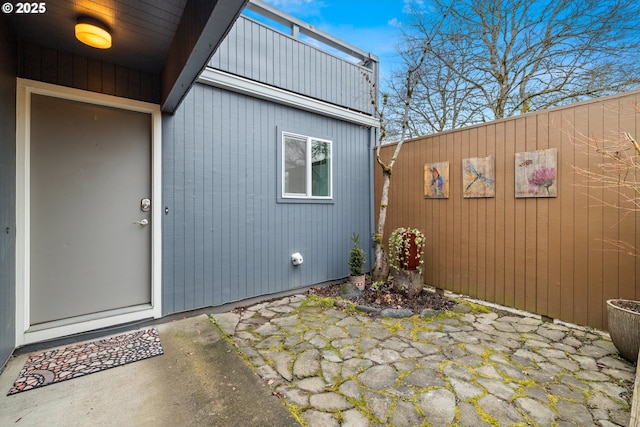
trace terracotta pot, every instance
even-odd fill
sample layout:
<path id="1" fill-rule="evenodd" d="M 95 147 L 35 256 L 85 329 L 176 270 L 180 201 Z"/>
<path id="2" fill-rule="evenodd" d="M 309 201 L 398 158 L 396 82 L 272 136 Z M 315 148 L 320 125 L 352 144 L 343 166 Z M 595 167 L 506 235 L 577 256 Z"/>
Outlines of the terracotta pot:
<path id="1" fill-rule="evenodd" d="M 402 250 L 400 254 L 400 266 L 404 269 L 410 271 L 417 270 L 419 266 L 419 249 L 415 242 L 416 236 L 414 233 L 409 232 L 405 232 L 402 236 Z"/>
<path id="2" fill-rule="evenodd" d="M 608 324 L 608 329 L 613 343 L 620 353 L 623 358 L 633 363 L 637 363 L 640 346 L 640 313 L 621 307 L 619 302 L 624 302 L 628 304 L 634 304 L 640 308 L 640 301 L 636 301 L 620 299 L 607 300 Z"/>
<path id="3" fill-rule="evenodd" d="M 349 277 L 349 281 L 360 290 L 364 290 L 365 287 L 366 275 L 362 275 L 356 276 L 350 275 Z"/>

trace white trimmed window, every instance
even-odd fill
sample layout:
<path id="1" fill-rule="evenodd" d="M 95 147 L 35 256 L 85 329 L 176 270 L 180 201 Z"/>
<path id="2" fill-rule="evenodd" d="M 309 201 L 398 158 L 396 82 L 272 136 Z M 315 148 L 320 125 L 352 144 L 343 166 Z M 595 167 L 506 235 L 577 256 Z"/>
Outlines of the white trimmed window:
<path id="1" fill-rule="evenodd" d="M 331 141 L 283 132 L 282 137 L 282 198 L 310 199 L 332 199 L 332 145 Z"/>

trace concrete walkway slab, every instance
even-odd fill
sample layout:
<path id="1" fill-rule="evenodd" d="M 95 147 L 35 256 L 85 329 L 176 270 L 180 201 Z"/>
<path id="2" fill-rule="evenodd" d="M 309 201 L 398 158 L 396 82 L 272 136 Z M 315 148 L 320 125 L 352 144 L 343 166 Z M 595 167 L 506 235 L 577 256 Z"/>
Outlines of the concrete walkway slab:
<path id="1" fill-rule="evenodd" d="M 194 317 L 157 325 L 164 351 L 163 355 L 67 381 L 10 396 L 6 395 L 29 355 L 21 355 L 12 359 L 0 377 L 0 426 L 242 426 L 300 426 L 286 407 L 238 355 L 235 349 L 224 339 L 206 315 Z"/>

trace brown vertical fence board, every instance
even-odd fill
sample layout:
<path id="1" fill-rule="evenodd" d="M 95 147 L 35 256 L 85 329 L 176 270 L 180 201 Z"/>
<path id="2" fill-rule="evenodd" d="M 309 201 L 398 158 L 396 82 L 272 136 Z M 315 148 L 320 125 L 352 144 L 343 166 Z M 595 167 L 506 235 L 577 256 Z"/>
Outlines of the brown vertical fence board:
<path id="1" fill-rule="evenodd" d="M 480 247 L 480 227 L 478 223 L 478 199 L 463 199 L 463 205 L 469 213 L 469 295 L 480 298 L 480 287 L 479 283 L 480 279 L 481 262 Z M 469 138 L 468 145 L 469 149 L 467 158 L 478 157 L 478 127 L 469 128 L 468 134 Z M 459 162 L 457 175 L 460 177 L 460 185 L 459 190 L 462 195 L 464 192 L 464 182 L 462 178 L 462 161 Z"/>
<path id="2" fill-rule="evenodd" d="M 431 238 L 431 234 L 425 227 L 427 223 L 433 221 L 433 218 L 432 214 L 426 214 L 426 210 L 424 207 L 424 201 L 422 197 L 420 197 L 423 190 L 422 176 L 420 166 L 426 157 L 427 149 L 432 150 L 432 147 L 428 147 L 424 144 L 412 144 L 419 148 L 419 149 L 415 156 L 411 158 L 412 168 L 413 173 L 411 177 L 413 185 L 411 197 L 414 210 L 414 218 L 410 226 L 421 230 L 428 242 Z M 424 256 L 431 253 L 432 246 L 428 243 L 425 251 Z M 429 270 L 430 266 L 424 265 L 425 269 Z"/>
<path id="3" fill-rule="evenodd" d="M 420 185 L 419 198 L 421 208 L 423 213 L 420 219 L 420 229 L 424 232 L 427 243 L 424 258 L 424 275 L 425 283 L 439 287 L 439 277 L 442 267 L 444 252 L 442 235 L 440 228 L 444 226 L 443 219 L 440 214 L 440 208 L 436 201 L 429 199 L 425 197 L 424 189 L 425 183 L 428 183 L 425 173 L 425 164 L 428 163 L 439 161 L 440 137 L 437 135 L 428 140 L 423 144 L 427 149 L 416 168 L 420 174 L 418 181 Z"/>
<path id="4" fill-rule="evenodd" d="M 450 193 L 449 199 L 445 199 L 440 201 L 443 206 L 447 220 L 447 255 L 446 257 L 447 271 L 445 272 L 446 280 L 440 285 L 444 288 L 451 290 L 457 289 L 458 278 L 457 265 L 455 261 L 458 253 L 454 232 L 456 224 L 456 219 L 454 213 L 454 203 Z M 453 133 L 448 133 L 443 136 L 446 147 L 446 157 L 440 160 L 452 162 L 455 157 L 456 148 L 453 142 Z"/>
<path id="5" fill-rule="evenodd" d="M 398 158 L 394 167 L 392 178 L 392 192 L 393 202 L 395 206 L 399 206 L 398 215 L 393 217 L 397 220 L 393 222 L 394 226 L 388 229 L 389 235 L 396 228 L 400 226 L 399 221 L 406 224 L 412 220 L 411 210 L 412 201 L 408 192 L 406 192 L 407 186 L 411 185 L 410 180 L 406 178 L 407 170 L 410 166 L 407 163 L 409 156 L 408 150 L 403 150 Z M 399 200 L 403 200 L 403 204 L 399 204 Z M 413 147 L 414 152 L 417 147 Z M 404 148 L 408 148 L 406 145 Z"/>
<path id="6" fill-rule="evenodd" d="M 437 205 L 429 203 L 430 201 L 424 197 L 424 185 L 427 178 L 424 173 L 424 164 L 430 162 L 434 159 L 439 157 L 438 139 L 435 137 L 429 140 L 426 144 L 420 144 L 429 148 L 421 162 L 420 169 L 422 179 L 420 180 L 422 197 L 421 204 L 424 208 L 425 213 L 422 217 L 420 223 L 420 228 L 423 232 L 427 240 L 426 251 L 425 255 L 429 260 L 424 262 L 425 278 L 425 283 L 434 283 L 440 261 L 441 255 L 438 249 L 440 245 L 438 232 L 436 232 L 437 228 L 441 226 L 441 219 L 436 209 Z"/>
<path id="7" fill-rule="evenodd" d="M 604 197 L 603 190 L 600 186 L 592 185 L 585 179 L 581 179 L 583 185 L 587 185 L 589 213 L 588 228 L 588 243 L 589 249 L 587 261 L 588 265 L 588 294 L 587 323 L 599 328 L 603 327 L 602 311 L 603 285 L 602 269 L 603 251 L 603 201 Z M 594 138 L 598 141 L 603 141 L 604 135 L 603 124 L 603 103 L 588 105 L 588 138 Z M 604 161 L 597 152 L 589 152 L 588 165 L 589 170 L 598 170 L 598 165 Z"/>
<path id="8" fill-rule="evenodd" d="M 437 247 L 437 237 L 433 235 L 432 227 L 439 223 L 439 217 L 426 206 L 426 201 L 424 198 L 424 165 L 428 160 L 433 157 L 433 153 L 436 148 L 435 143 L 435 139 L 430 139 L 423 144 L 414 144 L 422 147 L 422 151 L 414 166 L 416 174 L 415 179 L 419 185 L 419 189 L 415 195 L 419 209 L 419 221 L 417 225 L 425 236 L 426 241 L 424 251 L 423 278 L 425 283 L 432 284 L 434 275 L 436 270 L 435 266 L 438 262 L 438 255 L 433 248 Z"/>
<path id="9" fill-rule="evenodd" d="M 640 288 L 637 284 L 640 280 L 640 263 L 637 257 L 633 257 L 634 265 L 633 280 L 630 273 L 629 279 L 624 282 L 625 286 L 619 290 L 622 295 L 627 295 L 626 298 L 631 299 L 640 300 Z M 635 235 L 635 248 L 640 248 L 640 215 L 635 215 L 635 220 L 634 222 L 631 215 L 628 219 L 631 223 L 636 222 L 633 226 L 629 225 L 629 231 L 625 236 L 625 240 L 633 241 L 633 235 Z M 636 141 L 640 141 L 640 95 L 637 94 L 631 106 L 631 104 L 626 108 L 632 109 L 636 112 L 635 117 L 635 130 L 634 134 Z M 640 180 L 640 174 L 636 171 L 635 178 L 636 180 Z"/>
<path id="10" fill-rule="evenodd" d="M 557 198 L 544 198 L 538 200 L 536 208 L 536 230 L 535 234 L 536 252 L 536 258 L 534 266 L 535 270 L 535 281 L 532 285 L 532 291 L 535 299 L 536 312 L 542 315 L 549 316 L 548 296 L 549 276 L 548 278 L 550 244 L 549 243 L 549 223 L 551 220 L 549 213 L 550 205 L 557 203 Z M 538 150 L 549 149 L 549 133 L 548 114 L 541 114 L 534 116 L 536 118 L 535 129 L 536 145 Z"/>
<path id="11" fill-rule="evenodd" d="M 469 140 L 469 129 L 463 129 L 459 134 L 460 138 L 458 141 L 461 147 L 461 157 L 452 163 L 450 173 L 455 178 L 452 194 L 455 196 L 454 201 L 460 201 L 461 221 L 460 236 L 459 245 L 461 249 L 461 292 L 469 296 L 471 287 L 471 265 L 473 253 L 470 241 L 470 209 L 466 199 L 462 199 L 462 186 L 461 159 L 469 157 L 470 153 Z"/>
<path id="12" fill-rule="evenodd" d="M 415 221 L 415 210 L 414 199 L 411 191 L 415 185 L 410 178 L 410 176 L 413 166 L 413 159 L 419 150 L 417 145 L 412 144 L 412 152 L 403 149 L 403 152 L 400 158 L 395 171 L 393 171 L 398 173 L 399 181 L 404 184 L 396 187 L 396 197 L 406 201 L 402 205 L 401 217 L 402 219 L 401 223 L 395 223 L 399 226 L 412 227 Z"/>
<path id="13" fill-rule="evenodd" d="M 413 158 L 413 169 L 414 173 L 412 176 L 414 183 L 414 188 L 412 196 L 416 210 L 416 220 L 415 227 L 422 231 L 427 239 L 431 238 L 431 232 L 427 237 L 427 224 L 433 220 L 433 213 L 427 212 L 422 195 L 423 189 L 422 169 L 421 168 L 425 161 L 428 152 L 433 150 L 433 144 L 429 144 L 429 148 L 424 144 L 413 144 L 420 148 L 418 155 Z"/>
<path id="14" fill-rule="evenodd" d="M 485 242 L 485 299 L 495 301 L 496 273 L 496 229 L 495 225 L 496 221 L 496 211 L 497 189 L 496 187 L 496 196 L 487 201 L 486 207 Z M 485 155 L 492 154 L 495 162 L 496 150 L 495 124 L 491 124 L 486 127 L 485 137 Z M 494 163 L 494 189 L 496 182 L 496 168 L 498 163 Z"/>
<path id="15" fill-rule="evenodd" d="M 430 284 L 436 283 L 435 278 L 437 274 L 441 260 L 441 255 L 438 249 L 440 245 L 439 239 L 439 235 L 436 231 L 441 225 L 441 219 L 438 212 L 435 212 L 436 204 L 429 204 L 430 200 L 424 198 L 424 186 L 426 177 L 424 173 L 424 165 L 433 159 L 439 157 L 438 150 L 438 137 L 430 138 L 425 144 L 418 144 L 425 147 L 426 151 L 423 158 L 419 159 L 420 163 L 415 169 L 421 173 L 421 178 L 419 181 L 422 190 L 418 193 L 422 196 L 420 202 L 421 209 L 425 212 L 421 216 L 419 225 L 425 236 L 426 241 L 424 257 L 425 261 L 423 265 L 425 283 Z"/>
<path id="16" fill-rule="evenodd" d="M 434 250 L 438 252 L 438 267 L 437 275 L 434 276 L 434 282 L 436 282 L 438 287 L 443 288 L 447 285 L 447 277 L 449 248 L 451 244 L 447 238 L 447 231 L 450 226 L 450 222 L 447 217 L 447 205 L 448 201 L 446 200 L 426 200 L 430 208 L 438 217 L 438 223 L 431 228 L 433 233 L 438 236 L 437 240 L 438 244 Z M 439 162 L 448 160 L 447 150 L 446 136 L 440 135 L 434 137 L 437 147 L 433 155 L 433 160 Z"/>
<path id="17" fill-rule="evenodd" d="M 635 264 L 635 274 L 633 279 L 625 283 L 628 286 L 620 292 L 629 295 L 629 299 L 640 300 L 640 287 L 638 284 L 640 281 L 640 263 L 637 257 L 634 258 Z M 636 141 L 640 142 L 640 94 L 636 94 L 632 103 L 631 102 L 629 107 L 635 111 L 635 130 L 634 134 Z M 634 232 L 636 239 L 635 244 L 635 248 L 640 248 L 640 215 L 635 215 L 635 225 Z M 640 180 L 640 174 L 636 171 L 636 180 Z M 629 233 L 629 240 L 632 240 L 631 233 Z"/>
<path id="18" fill-rule="evenodd" d="M 505 185 L 509 186 L 505 194 L 505 294 L 504 305 L 515 307 L 515 291 L 516 281 L 515 252 L 516 248 L 515 239 L 516 224 L 515 217 L 516 199 L 514 198 L 515 190 L 515 178 L 513 170 L 514 158 L 516 150 L 516 144 L 515 121 L 507 121 L 505 124 L 505 171 Z"/>
<path id="19" fill-rule="evenodd" d="M 576 210 L 574 214 L 574 258 L 573 262 L 574 272 L 574 322 L 580 324 L 587 324 L 588 319 L 589 281 L 588 257 L 590 248 L 589 242 L 590 238 L 588 233 L 590 212 L 588 208 L 591 202 L 588 198 L 584 188 L 579 185 L 583 182 L 579 175 L 575 177 L 576 186 L 574 196 Z M 575 122 L 574 127 L 581 129 L 588 129 L 588 106 L 584 105 L 576 108 L 575 113 Z M 576 167 L 584 169 L 588 168 L 589 164 L 588 155 L 577 150 L 574 162 Z M 574 130 L 574 135 L 579 133 Z"/>
<path id="20" fill-rule="evenodd" d="M 529 224 L 536 224 L 537 220 L 537 205 L 543 201 L 536 198 L 528 198 L 524 201 L 525 210 L 523 227 L 524 235 L 524 262 L 523 266 L 524 270 L 524 276 L 521 281 L 523 297 L 522 308 L 531 312 L 537 312 L 537 299 L 535 286 L 537 279 L 537 274 L 536 270 L 537 264 L 537 258 L 539 247 L 536 238 L 536 226 L 529 226 Z"/>
<path id="21" fill-rule="evenodd" d="M 480 297 L 478 286 L 478 282 L 480 274 L 480 240 L 478 222 L 478 199 L 463 199 L 462 204 L 462 208 L 467 212 L 468 218 L 467 229 L 469 233 L 469 268 L 467 273 L 469 286 L 466 293 L 475 297 Z M 468 148 L 467 154 L 462 158 L 478 157 L 478 127 L 470 128 L 466 133 L 467 137 L 466 145 L 464 141 L 463 142 Z M 460 185 L 458 189 L 461 195 L 463 193 L 462 166 L 462 159 L 456 166 L 457 169 L 456 174 L 460 179 Z"/>
<path id="22" fill-rule="evenodd" d="M 440 221 L 439 215 L 427 206 L 427 200 L 424 199 L 424 164 L 430 161 L 434 156 L 434 151 L 437 151 L 437 140 L 434 138 L 427 141 L 423 144 L 415 144 L 423 147 L 424 152 L 417 161 L 415 167 L 416 172 L 419 172 L 420 176 L 415 175 L 420 187 L 416 194 L 420 211 L 420 217 L 417 226 L 424 234 L 426 240 L 424 252 L 425 261 L 423 265 L 423 275 L 425 283 L 430 284 L 434 283 L 433 278 L 439 262 L 439 255 L 436 249 L 438 245 L 438 237 L 434 234 L 433 230 Z"/>
<path id="23" fill-rule="evenodd" d="M 616 298 L 619 292 L 618 286 L 619 276 L 619 272 L 618 268 L 609 268 L 609 266 L 616 266 L 620 265 L 620 252 L 610 243 L 619 240 L 619 226 L 620 222 L 619 211 L 614 207 L 620 203 L 619 192 L 614 190 L 604 190 L 603 195 L 604 206 L 603 213 L 603 241 L 602 245 L 603 251 L 602 257 L 603 275 L 603 290 L 602 299 L 600 302 L 600 310 L 602 314 L 603 328 L 606 328 L 607 322 L 606 306 L 604 302 L 609 299 Z M 605 126 L 603 130 L 605 140 L 616 140 L 621 137 L 620 130 L 620 122 L 618 119 L 621 113 L 619 100 L 603 101 L 603 122 Z M 608 165 L 615 165 L 614 160 L 604 160 Z"/>
<path id="24" fill-rule="evenodd" d="M 625 251 L 620 251 L 618 254 L 618 281 L 615 286 L 608 289 L 610 293 L 606 298 L 610 299 L 618 296 L 625 299 L 636 299 L 640 298 L 640 294 L 636 295 L 634 284 L 636 280 L 636 258 Z M 636 99 L 624 99 L 619 101 L 620 114 L 618 124 L 618 129 L 623 132 L 628 132 L 638 138 L 638 127 L 636 126 L 635 109 L 635 103 Z M 636 230 L 636 221 L 637 215 L 627 215 L 624 210 L 619 210 L 617 219 L 618 239 L 624 242 L 629 242 L 638 247 L 638 234 Z M 618 193 L 617 201 L 624 204 L 624 194 Z"/>
<path id="25" fill-rule="evenodd" d="M 458 184 L 455 171 L 455 159 L 462 159 L 462 148 L 460 142 L 460 132 L 452 133 L 452 142 L 454 149 L 454 156 L 449 160 L 450 164 L 450 170 L 449 177 L 450 181 L 449 194 L 449 199 L 452 200 L 453 208 L 452 216 L 453 222 L 453 239 L 454 249 L 453 266 L 454 276 L 452 285 L 455 292 L 464 292 L 466 277 L 462 272 L 463 268 L 462 261 L 466 259 L 466 255 L 462 255 L 465 248 L 461 247 L 463 220 L 460 192 L 456 191 L 456 187 Z"/>
<path id="26" fill-rule="evenodd" d="M 561 291 L 561 319 L 572 322 L 574 321 L 574 303 L 573 299 L 574 291 L 574 224 L 573 220 L 576 209 L 574 202 L 574 195 L 575 191 L 573 166 L 575 159 L 575 151 L 572 139 L 574 131 L 573 125 L 575 113 L 574 109 L 560 111 L 560 121 L 558 125 L 561 130 L 561 155 L 562 163 L 558 164 L 560 190 L 558 195 L 561 207 L 561 234 L 560 238 L 561 252 Z"/>
<path id="27" fill-rule="evenodd" d="M 482 205 L 482 214 L 479 219 L 481 225 L 480 230 L 482 234 L 482 240 L 480 243 L 480 248 L 483 270 L 481 286 L 480 298 L 488 300 L 494 298 L 495 266 L 495 197 L 481 199 Z M 481 157 L 485 157 L 490 154 L 494 156 L 494 163 L 495 161 L 495 149 L 494 136 L 495 126 L 490 125 L 479 130 L 479 139 L 481 143 Z M 495 187 L 495 174 L 493 177 Z M 495 163 L 494 164 L 494 173 L 495 171 Z"/>
<path id="28" fill-rule="evenodd" d="M 489 232 L 488 228 L 489 206 L 494 206 L 494 198 L 477 198 L 478 210 L 477 216 L 478 230 L 478 295 L 479 299 L 487 300 L 487 244 Z M 482 158 L 487 157 L 487 127 L 477 128 L 478 142 L 478 151 L 477 156 Z"/>
<path id="29" fill-rule="evenodd" d="M 505 122 L 503 121 L 495 124 L 496 182 L 496 199 L 495 234 L 496 238 L 495 257 L 495 297 L 494 301 L 500 304 L 505 304 L 505 265 L 506 261 L 505 238 L 505 212 L 506 208 L 505 200 L 510 197 L 509 191 L 513 187 L 509 186 L 506 171 L 511 168 L 506 158 L 505 147 Z"/>
<path id="30" fill-rule="evenodd" d="M 548 258 L 547 287 L 547 316 L 554 318 L 561 318 L 561 258 L 563 247 L 563 241 L 561 237 L 561 218 L 562 214 L 561 205 L 561 187 L 567 184 L 560 179 L 558 181 L 558 197 L 549 204 L 548 215 Z M 561 148 L 562 139 L 561 122 L 561 112 L 551 112 L 547 117 L 548 139 L 548 146 L 558 148 L 558 177 L 564 168 L 563 163 L 563 151 Z"/>
<path id="31" fill-rule="evenodd" d="M 525 232 L 524 245 L 525 250 L 524 275 L 524 281 L 523 285 L 524 291 L 524 309 L 533 312 L 537 312 L 537 297 L 536 293 L 537 273 L 537 261 L 539 256 L 542 256 L 541 251 L 540 243 L 537 239 L 538 206 L 546 201 L 541 198 L 528 198 L 524 200 L 525 208 L 525 218 L 522 226 Z M 525 151 L 534 151 L 542 149 L 537 143 L 537 119 L 538 115 L 530 115 L 525 117 L 517 123 L 524 127 L 525 147 Z"/>
<path id="32" fill-rule="evenodd" d="M 469 294 L 479 298 L 480 263 L 479 244 L 479 222 L 478 218 L 479 212 L 479 200 L 474 198 L 465 200 L 470 203 L 465 203 L 469 216 L 469 225 L 468 242 L 470 254 L 469 277 Z M 467 145 L 468 149 L 468 158 L 478 157 L 478 150 L 477 127 L 469 128 Z M 462 172 L 462 162 L 460 162 L 458 168 L 458 172 L 460 180 L 460 192 L 463 193 L 464 188 Z"/>
<path id="33" fill-rule="evenodd" d="M 526 240 L 527 230 L 527 205 L 533 199 L 523 198 L 515 200 L 514 219 L 514 247 L 515 269 L 514 292 L 514 306 L 519 309 L 525 309 L 526 287 L 527 272 L 526 268 L 527 254 Z M 514 121 L 515 127 L 515 152 L 523 152 L 527 151 L 526 144 L 526 130 L 525 121 L 522 117 Z"/>

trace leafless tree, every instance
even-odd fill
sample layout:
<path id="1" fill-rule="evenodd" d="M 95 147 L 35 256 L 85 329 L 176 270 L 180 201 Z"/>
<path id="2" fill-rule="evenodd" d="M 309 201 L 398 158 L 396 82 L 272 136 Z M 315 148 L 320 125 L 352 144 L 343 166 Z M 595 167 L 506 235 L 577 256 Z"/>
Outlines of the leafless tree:
<path id="1" fill-rule="evenodd" d="M 461 76 L 465 73 L 455 72 L 446 67 L 434 66 L 437 62 L 433 57 L 433 52 L 427 50 L 424 65 L 415 74 L 415 84 L 407 122 L 407 133 L 410 138 L 455 128 L 478 121 L 482 109 L 480 100 L 473 101 L 474 93 Z M 399 117 L 403 114 L 405 105 L 405 96 L 404 79 L 407 69 L 396 71 L 387 84 L 390 95 L 388 113 L 390 117 Z M 418 61 L 414 57 L 416 52 L 423 52 L 419 49 L 424 46 L 424 39 L 405 36 L 405 46 L 412 46 L 400 53 L 405 64 L 414 64 Z M 400 134 L 400 129 L 393 125 L 400 120 L 391 120 L 387 130 L 387 141 L 397 141 Z M 463 60 L 461 66 L 466 66 Z"/>
<path id="2" fill-rule="evenodd" d="M 423 46 L 412 65 L 407 68 L 402 81 L 403 101 L 402 114 L 399 119 L 400 127 L 400 137 L 392 156 L 387 162 L 381 157 L 381 146 L 386 137 L 387 127 L 384 112 L 389 98 L 387 94 L 383 94 L 381 106 L 376 95 L 377 89 L 373 83 L 369 81 L 371 92 L 371 99 L 375 109 L 381 121 L 381 130 L 376 149 L 376 160 L 382 171 L 382 189 L 378 220 L 374 237 L 375 264 L 372 273 L 373 280 L 377 281 L 386 279 L 389 273 L 389 262 L 383 246 L 384 231 L 389 197 L 390 182 L 393 169 L 405 140 L 410 132 L 409 127 L 409 120 L 413 96 L 417 83 L 416 75 L 422 67 L 430 52 L 430 40 L 436 36 L 451 7 L 443 13 L 439 23 L 433 27 L 431 35 Z"/>
<path id="3" fill-rule="evenodd" d="M 405 71 L 411 68 L 428 42 L 428 54 L 417 74 L 409 125 L 412 134 L 424 134 L 507 117 L 522 113 L 640 88 L 640 69 L 633 63 L 640 54 L 640 3 L 636 0 L 613 0 L 604 2 L 599 0 L 456 0 L 448 14 L 443 13 L 450 7 L 450 0 L 433 0 L 429 2 L 415 2 L 410 12 L 410 21 L 405 26 L 402 53 L 406 63 Z M 403 79 L 397 78 L 389 84 L 391 91 L 398 99 L 389 103 L 396 107 L 393 115 L 402 116 L 404 93 L 395 87 L 401 87 Z M 445 14 L 443 25 L 435 36 L 432 30 Z"/>

